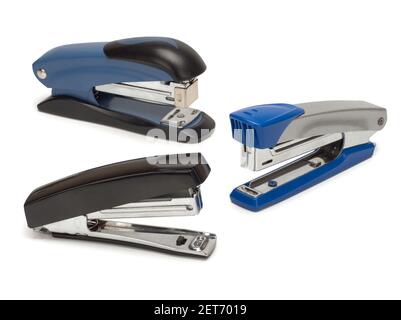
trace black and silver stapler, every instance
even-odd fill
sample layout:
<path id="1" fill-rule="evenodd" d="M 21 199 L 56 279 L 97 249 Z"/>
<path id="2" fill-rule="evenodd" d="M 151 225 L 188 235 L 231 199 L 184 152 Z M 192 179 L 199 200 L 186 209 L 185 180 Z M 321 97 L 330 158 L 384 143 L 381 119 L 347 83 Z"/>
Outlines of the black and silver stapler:
<path id="1" fill-rule="evenodd" d="M 123 219 L 153 217 L 197 215 L 202 207 L 200 185 L 207 179 L 211 169 L 200 153 L 194 153 L 143 158 L 117 163 L 85 171 L 48 184 L 33 191 L 27 199 L 24 206 L 28 226 L 36 231 L 48 233 L 56 237 L 86 240 L 93 240 L 141 246 L 169 252 L 192 256 L 207 257 L 211 255 L 216 245 L 216 234 L 179 229 L 147 226 L 116 221 L 112 219 Z"/>
<path id="2" fill-rule="evenodd" d="M 33 64 L 33 71 L 38 80 L 47 87 L 52 89 L 52 96 L 37 105 L 40 111 L 62 116 L 110 126 L 146 135 L 180 142 L 197 143 L 209 137 L 215 128 L 214 120 L 202 111 L 188 107 L 198 98 L 198 76 L 206 70 L 205 63 L 195 50 L 181 41 L 169 38 L 153 37 L 140 37 L 109 42 L 85 43 L 59 46 L 46 53 Z"/>

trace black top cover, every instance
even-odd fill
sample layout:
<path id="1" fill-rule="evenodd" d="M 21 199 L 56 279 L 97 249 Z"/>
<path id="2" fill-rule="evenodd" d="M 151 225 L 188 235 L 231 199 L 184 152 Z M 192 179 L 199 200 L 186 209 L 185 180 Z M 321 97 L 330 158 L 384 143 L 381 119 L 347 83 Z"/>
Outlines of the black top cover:
<path id="1" fill-rule="evenodd" d="M 117 163 L 88 170 L 65 178 L 43 186 L 33 191 L 27 199 L 24 206 L 28 226 L 32 228 L 39 227 L 47 224 L 106 209 L 132 202 L 159 197 L 198 186 L 205 181 L 210 172 L 210 167 L 200 153 L 175 155 L 144 158 Z M 189 165 L 187 160 L 191 160 Z"/>
<path id="2" fill-rule="evenodd" d="M 171 75 L 174 81 L 178 82 L 192 79 L 203 73 L 206 69 L 205 63 L 195 50 L 186 44 L 178 40 L 159 37 L 155 38 L 145 37 L 143 38 L 134 38 L 114 41 L 106 44 L 104 48 L 104 52 L 107 57 L 114 59 L 132 61 L 149 65 L 161 69 Z"/>

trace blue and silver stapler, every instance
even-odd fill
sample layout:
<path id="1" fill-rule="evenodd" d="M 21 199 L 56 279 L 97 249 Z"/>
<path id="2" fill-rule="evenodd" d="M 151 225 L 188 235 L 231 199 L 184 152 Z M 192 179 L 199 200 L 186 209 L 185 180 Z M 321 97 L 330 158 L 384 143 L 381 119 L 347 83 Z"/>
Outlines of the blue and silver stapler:
<path id="1" fill-rule="evenodd" d="M 206 70 L 205 63 L 195 50 L 181 41 L 169 38 L 151 37 L 141 37 L 109 42 L 88 43 L 67 45 L 55 48 L 46 53 L 33 64 L 33 71 L 38 80 L 47 87 L 52 89 L 52 96 L 38 105 L 40 111 L 62 116 L 110 126 L 160 138 L 182 142 L 197 143 L 209 137 L 215 127 L 213 119 L 203 112 L 189 107 L 198 97 L 198 76 Z"/>
<path id="2" fill-rule="evenodd" d="M 288 198 L 365 160 L 372 156 L 375 145 L 368 140 L 375 132 L 382 129 L 386 122 L 386 109 L 361 101 L 323 101 L 295 105 L 287 104 L 270 104 L 246 108 L 235 112 L 230 115 L 233 138 L 242 143 L 241 156 L 241 166 L 256 171 L 276 165 L 277 169 L 244 184 L 234 189 L 231 194 L 232 202 L 251 211 L 258 211 Z M 279 167 L 282 162 L 288 163 Z"/>

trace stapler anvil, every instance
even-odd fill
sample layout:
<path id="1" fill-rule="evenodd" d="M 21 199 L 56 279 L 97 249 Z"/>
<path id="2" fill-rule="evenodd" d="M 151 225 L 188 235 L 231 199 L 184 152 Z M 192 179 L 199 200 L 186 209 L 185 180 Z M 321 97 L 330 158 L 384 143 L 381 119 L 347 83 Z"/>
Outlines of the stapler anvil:
<path id="1" fill-rule="evenodd" d="M 181 41 L 169 38 L 149 37 L 142 37 L 108 42 L 89 43 L 66 45 L 55 48 L 46 53 L 33 64 L 33 71 L 38 80 L 47 87 L 52 89 L 52 96 L 39 104 L 38 110 L 57 115 L 106 125 L 142 134 L 182 142 L 197 143 L 210 136 L 215 126 L 213 119 L 203 112 L 189 107 L 198 97 L 198 76 L 206 70 L 206 65 L 196 51 Z"/>
<path id="2" fill-rule="evenodd" d="M 193 154 L 161 156 L 133 160 L 109 165 L 85 171 L 51 183 L 34 190 L 27 199 L 24 206 L 28 226 L 36 231 L 48 233 L 56 237 L 86 240 L 94 240 L 140 246 L 181 254 L 204 257 L 211 256 L 216 244 L 216 235 L 212 234 L 187 230 L 139 225 L 125 222 L 113 221 L 115 219 L 194 215 L 198 214 L 202 207 L 200 186 L 209 175 L 210 167 L 200 154 Z"/>
<path id="3" fill-rule="evenodd" d="M 296 105 L 286 104 L 270 104 L 246 108 L 235 112 L 230 115 L 233 138 L 242 143 L 241 156 L 241 166 L 255 171 L 270 167 L 292 159 L 293 161 L 234 189 L 231 194 L 232 202 L 249 210 L 257 211 L 277 203 L 343 171 L 372 156 L 375 146 L 368 140 L 375 132 L 382 129 L 386 122 L 386 109 L 361 101 L 326 101 L 300 104 Z"/>

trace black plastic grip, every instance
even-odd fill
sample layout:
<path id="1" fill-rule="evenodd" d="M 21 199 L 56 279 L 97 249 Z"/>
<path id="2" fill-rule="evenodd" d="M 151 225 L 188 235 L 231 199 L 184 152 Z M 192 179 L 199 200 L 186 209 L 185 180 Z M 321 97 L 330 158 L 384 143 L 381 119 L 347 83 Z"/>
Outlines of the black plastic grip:
<path id="1" fill-rule="evenodd" d="M 174 81 L 181 81 L 190 80 L 198 76 L 206 70 L 206 65 L 202 59 L 196 51 L 185 43 L 175 39 L 167 38 L 148 38 L 137 38 L 118 40 L 106 44 L 104 48 L 104 53 L 108 58 L 122 60 L 131 61 L 148 65 L 161 69 L 170 74 Z"/>
<path id="2" fill-rule="evenodd" d="M 32 228 L 63 220 L 132 202 L 155 198 L 196 187 L 203 183 L 210 172 L 210 167 L 200 153 L 193 154 L 162 156 L 137 159 L 108 165 L 88 170 L 65 178 L 43 186 L 33 191 L 26 200 L 24 207 L 28 226 Z M 187 164 L 188 160 L 192 162 Z"/>

